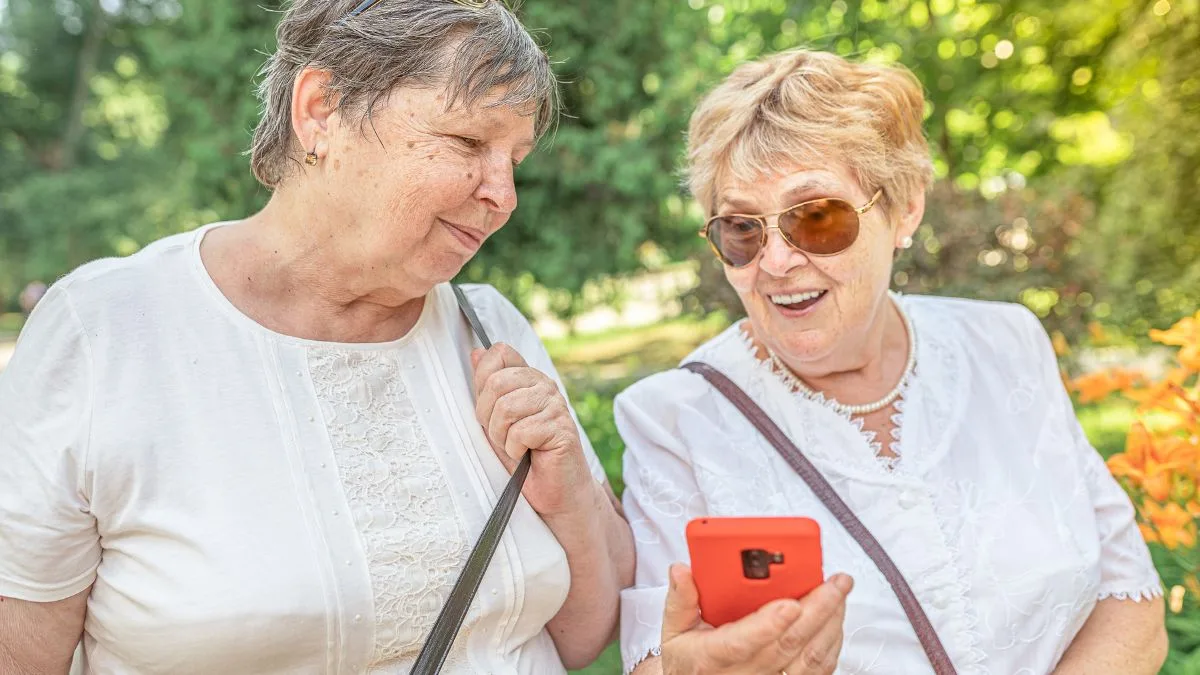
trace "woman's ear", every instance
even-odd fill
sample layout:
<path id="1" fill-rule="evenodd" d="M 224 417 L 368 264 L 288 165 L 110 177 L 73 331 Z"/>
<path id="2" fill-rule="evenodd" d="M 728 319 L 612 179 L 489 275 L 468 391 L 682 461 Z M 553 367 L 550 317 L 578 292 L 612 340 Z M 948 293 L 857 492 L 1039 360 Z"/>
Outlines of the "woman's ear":
<path id="1" fill-rule="evenodd" d="M 896 231 L 894 244 L 896 248 L 907 248 L 906 243 L 910 245 L 915 234 L 923 219 L 925 207 L 925 190 L 918 190 L 911 197 L 901 213 L 899 222 Z"/>
<path id="2" fill-rule="evenodd" d="M 331 118 L 336 112 L 336 100 L 330 100 L 327 96 L 327 86 L 331 76 L 327 71 L 306 67 L 297 76 L 293 85 L 292 96 L 291 118 L 293 130 L 304 152 L 313 152 L 321 159 L 327 155 L 329 148 L 329 131 L 331 127 Z"/>

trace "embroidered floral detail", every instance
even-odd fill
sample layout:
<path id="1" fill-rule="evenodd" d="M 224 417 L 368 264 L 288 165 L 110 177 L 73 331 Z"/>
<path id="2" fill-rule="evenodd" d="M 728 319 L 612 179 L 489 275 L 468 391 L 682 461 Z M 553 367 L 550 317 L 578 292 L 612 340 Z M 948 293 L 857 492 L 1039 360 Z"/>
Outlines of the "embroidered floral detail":
<path id="1" fill-rule="evenodd" d="M 433 453 L 402 378 L 396 353 L 323 348 L 309 351 L 310 369 L 351 513 L 365 551 L 375 606 L 375 647 L 370 665 L 415 657 L 470 550 L 443 469 Z M 456 641 L 447 665 L 464 664 L 465 641 Z"/>

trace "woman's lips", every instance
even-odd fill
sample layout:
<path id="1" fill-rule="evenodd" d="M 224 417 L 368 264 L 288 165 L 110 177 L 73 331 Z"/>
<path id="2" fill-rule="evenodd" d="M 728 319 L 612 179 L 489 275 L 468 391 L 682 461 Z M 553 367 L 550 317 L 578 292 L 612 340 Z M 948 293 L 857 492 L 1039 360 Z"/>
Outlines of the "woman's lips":
<path id="1" fill-rule="evenodd" d="M 828 295 L 828 290 L 822 290 L 816 297 L 812 297 L 795 303 L 785 304 L 781 304 L 769 299 L 773 307 L 779 312 L 786 317 L 795 318 L 806 316 L 812 313 Z"/>
<path id="2" fill-rule="evenodd" d="M 478 249 L 482 243 L 484 238 L 482 234 L 477 231 L 469 229 L 441 219 L 438 220 L 447 227 L 447 228 L 463 245 L 473 251 Z"/>

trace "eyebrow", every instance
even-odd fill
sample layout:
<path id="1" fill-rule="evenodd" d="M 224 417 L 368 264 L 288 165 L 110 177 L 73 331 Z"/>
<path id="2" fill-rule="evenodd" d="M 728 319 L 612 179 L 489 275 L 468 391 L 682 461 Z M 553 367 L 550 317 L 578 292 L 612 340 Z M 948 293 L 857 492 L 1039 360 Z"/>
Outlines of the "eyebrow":
<path id="1" fill-rule="evenodd" d="M 790 188 L 783 193 L 784 201 L 786 206 L 791 206 L 803 201 L 802 196 L 813 193 L 823 193 L 829 195 L 835 194 L 836 190 L 833 184 L 827 181 L 818 179 L 809 179 Z M 725 193 L 718 199 L 716 212 L 723 205 L 740 212 L 749 211 L 758 207 L 753 203 L 735 196 L 730 196 Z"/>

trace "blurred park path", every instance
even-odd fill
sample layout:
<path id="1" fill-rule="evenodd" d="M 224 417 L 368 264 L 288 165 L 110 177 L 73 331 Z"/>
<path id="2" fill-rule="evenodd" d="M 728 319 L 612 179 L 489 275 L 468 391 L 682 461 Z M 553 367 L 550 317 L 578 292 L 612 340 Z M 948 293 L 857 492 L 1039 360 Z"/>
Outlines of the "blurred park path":
<path id="1" fill-rule="evenodd" d="M 0 341 L 0 370 L 4 369 L 15 350 L 15 341 Z"/>

